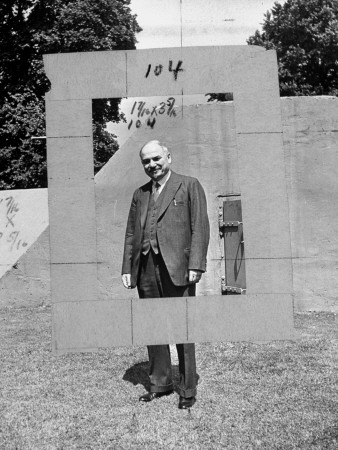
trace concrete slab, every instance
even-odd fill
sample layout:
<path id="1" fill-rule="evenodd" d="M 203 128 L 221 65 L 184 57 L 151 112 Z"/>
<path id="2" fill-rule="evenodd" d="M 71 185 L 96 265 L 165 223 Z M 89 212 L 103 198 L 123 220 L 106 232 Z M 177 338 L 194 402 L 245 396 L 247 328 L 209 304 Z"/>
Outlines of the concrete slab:
<path id="1" fill-rule="evenodd" d="M 261 294 L 257 295 L 216 296 L 188 298 L 188 341 L 193 342 L 238 341 L 262 341 L 292 339 L 296 339 L 297 335 L 294 330 L 293 319 L 292 296 L 285 294 Z"/>
<path id="2" fill-rule="evenodd" d="M 46 73 L 53 87 L 52 91 L 47 94 L 48 100 L 77 99 L 108 98 L 115 97 L 126 96 L 126 52 L 97 51 L 97 52 L 66 53 L 60 54 L 44 55 L 44 62 Z"/>
<path id="3" fill-rule="evenodd" d="M 294 135 L 301 132 L 307 134 L 314 132 L 322 133 L 327 131 L 331 132 L 338 129 L 337 97 L 333 96 L 299 96 L 295 97 L 287 97 L 281 98 L 281 107 L 283 127 L 283 134 L 285 139 L 289 135 Z"/>
<path id="4" fill-rule="evenodd" d="M 257 133 L 259 134 L 237 135 L 240 173 L 239 174 L 241 192 L 243 221 L 245 236 L 245 250 L 246 258 L 291 258 L 290 228 L 283 147 L 282 136 L 278 133 Z"/>
<path id="5" fill-rule="evenodd" d="M 133 302 L 132 307 L 129 300 L 88 302 L 66 302 L 53 304 L 53 323 L 59 325 L 53 328 L 53 350 L 58 354 L 68 351 L 75 352 L 94 351 L 101 347 L 138 345 L 192 342 L 292 340 L 299 338 L 293 327 L 292 300 L 291 295 L 276 294 L 272 295 L 220 296 L 156 299 L 138 299 Z"/>
<path id="6" fill-rule="evenodd" d="M 52 185 L 49 189 L 50 242 L 51 256 L 51 263 L 91 263 L 96 262 L 96 229 L 95 206 L 95 197 L 94 182 L 86 180 L 78 183 L 76 187 L 57 187 Z"/>
<path id="7" fill-rule="evenodd" d="M 76 187 L 78 183 L 88 180 L 94 180 L 93 151 L 93 142 L 92 137 L 79 137 L 77 138 L 66 138 L 50 139 L 48 145 L 48 150 L 47 154 L 48 162 L 48 185 L 50 189 L 57 188 L 58 186 L 67 187 Z"/>
<path id="8" fill-rule="evenodd" d="M 109 302 L 104 301 L 86 302 L 69 302 L 55 303 L 53 306 L 53 334 L 52 349 L 55 354 L 61 354 L 67 352 L 82 352 L 95 351 L 100 347 L 123 346 L 128 346 L 132 345 L 131 321 L 131 303 L 125 300 Z"/>
<path id="9" fill-rule="evenodd" d="M 0 278 L 4 275 L 33 244 L 48 225 L 48 194 L 47 189 L 30 189 L 28 190 L 22 190 L 0 191 Z"/>
<path id="10" fill-rule="evenodd" d="M 70 137 L 92 137 L 92 103 L 91 99 L 69 100 L 65 101 L 59 100 L 52 101 L 46 100 L 46 132 L 47 138 Z"/>
<path id="11" fill-rule="evenodd" d="M 303 258 L 293 258 L 293 290 L 295 302 L 294 306 L 296 311 L 326 311 L 338 313 L 337 279 L 338 263 L 338 258 L 327 258 L 321 257 Z"/>
<path id="12" fill-rule="evenodd" d="M 170 95 L 179 95 L 183 93 L 187 95 L 201 93 L 201 87 L 207 92 L 233 92 L 233 82 L 231 70 L 232 65 L 238 63 L 238 58 L 245 53 L 249 59 L 251 55 L 258 53 L 262 50 L 252 46 L 216 46 L 214 47 L 165 48 L 160 51 L 156 49 L 139 50 L 135 52 L 127 51 L 128 71 L 128 79 L 127 88 L 128 96 Z"/>
<path id="13" fill-rule="evenodd" d="M 278 76 L 276 69 L 277 65 L 277 60 L 275 51 L 267 51 L 249 56 L 243 54 L 231 68 L 232 72 L 235 111 L 236 133 L 281 133 L 281 119 Z"/>
<path id="14" fill-rule="evenodd" d="M 51 302 L 50 283 L 50 264 L 49 241 L 49 229 L 47 227 L 27 250 L 18 259 L 0 279 L 0 307 L 13 307 L 20 308 L 48 306 Z M 44 208 L 45 212 L 48 209 Z"/>
<path id="15" fill-rule="evenodd" d="M 181 47 L 166 49 L 149 49 L 134 51 L 111 51 L 89 52 L 43 55 L 46 73 L 52 84 L 52 89 L 47 95 L 47 100 L 70 100 L 150 95 L 181 94 L 183 90 L 187 94 L 201 92 L 200 85 L 204 86 L 207 92 L 219 92 L 227 86 L 227 92 L 232 91 L 231 82 L 230 68 L 238 59 L 239 55 L 245 53 L 248 58 L 265 50 L 260 47 L 248 46 L 217 46 L 213 47 L 198 47 L 196 51 L 194 47 Z M 208 64 L 201 62 L 207 58 Z"/>
<path id="16" fill-rule="evenodd" d="M 140 345 L 158 345 L 172 343 L 183 343 L 188 342 L 187 317 L 187 303 L 185 298 L 160 298 L 158 299 L 135 299 L 132 303 L 133 339 L 133 343 Z"/>
<path id="17" fill-rule="evenodd" d="M 98 291 L 97 286 L 98 282 L 97 277 L 97 267 L 96 263 L 76 264 L 68 264 L 64 263 L 60 264 L 55 264 L 51 263 L 51 288 L 53 292 L 53 303 L 71 302 L 80 301 L 91 301 L 98 300 Z"/>
<path id="18" fill-rule="evenodd" d="M 278 258 L 275 259 L 271 258 L 263 259 L 256 258 L 252 259 L 246 259 L 245 263 L 246 265 L 246 272 L 247 294 L 253 294 L 264 293 L 271 294 L 284 293 L 289 294 L 293 293 L 292 289 L 293 275 L 292 270 L 291 259 L 289 258 L 284 259 Z"/>

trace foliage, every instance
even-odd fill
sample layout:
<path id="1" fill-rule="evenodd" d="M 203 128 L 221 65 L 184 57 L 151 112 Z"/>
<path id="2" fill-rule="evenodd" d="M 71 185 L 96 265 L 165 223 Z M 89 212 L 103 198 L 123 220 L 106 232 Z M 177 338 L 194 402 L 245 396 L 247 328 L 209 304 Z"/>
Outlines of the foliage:
<path id="1" fill-rule="evenodd" d="M 307 95 L 338 95 L 338 0 L 288 0 L 282 5 L 276 2 L 271 10 L 266 13 L 261 32 L 257 30 L 254 35 L 249 37 L 248 44 L 262 46 L 268 49 L 276 49 L 279 65 L 280 92 L 282 96 Z"/>
<path id="2" fill-rule="evenodd" d="M 42 55 L 46 53 L 134 49 L 136 41 L 135 34 L 141 30 L 129 8 L 130 0 L 7 0 L 0 3 L 0 44 L 1 50 L 0 73 L 0 135 L 1 141 L 0 160 L 0 189 L 39 187 L 46 187 L 45 140 L 30 140 L 32 136 L 44 136 L 44 94 L 49 90 L 50 86 L 43 69 Z M 115 99 L 101 99 L 93 101 L 94 156 L 94 164 L 97 171 L 119 147 L 114 137 L 105 131 L 105 123 L 109 121 L 118 121 L 122 119 L 118 109 L 119 101 Z"/>
<path id="3" fill-rule="evenodd" d="M 205 95 L 209 96 L 209 98 L 207 100 L 208 102 L 217 101 L 223 102 L 228 101 L 233 101 L 233 93 L 210 93 Z"/>
<path id="4" fill-rule="evenodd" d="M 37 97 L 29 88 L 25 88 L 22 92 L 7 95 L 6 100 L 0 110 L 1 135 L 0 170 L 1 175 L 0 182 L 0 189 L 10 189 L 18 187 L 26 188 L 28 187 L 32 188 L 44 186 L 46 182 L 46 160 L 45 141 L 37 140 L 31 140 L 31 136 L 41 136 L 45 134 L 44 104 L 43 99 Z"/>

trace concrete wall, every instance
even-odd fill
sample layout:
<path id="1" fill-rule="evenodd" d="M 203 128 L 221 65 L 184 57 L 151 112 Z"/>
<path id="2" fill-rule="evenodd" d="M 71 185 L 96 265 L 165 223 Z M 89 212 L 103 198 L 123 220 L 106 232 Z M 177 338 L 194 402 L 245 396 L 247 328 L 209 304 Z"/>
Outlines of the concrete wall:
<path id="1" fill-rule="evenodd" d="M 48 224 L 48 189 L 30 189 L 23 190 L 0 191 L 0 306 L 13 306 L 38 305 L 50 302 L 49 247 Z"/>
<path id="2" fill-rule="evenodd" d="M 281 99 L 285 164 L 287 183 L 291 232 L 294 294 L 296 310 L 325 310 L 338 311 L 337 277 L 338 263 L 338 232 L 336 228 L 338 209 L 335 204 L 335 198 L 338 193 L 338 134 L 338 99 L 331 97 L 296 97 Z M 212 224 L 211 252 L 208 272 L 212 275 L 203 282 L 199 288 L 202 294 L 213 294 L 219 287 L 219 278 L 222 273 L 221 249 L 216 226 L 216 215 L 219 195 L 224 188 L 236 190 L 237 177 L 232 175 L 241 167 L 229 167 L 231 152 L 236 152 L 236 144 L 234 136 L 234 112 L 232 103 L 189 107 L 184 113 L 187 121 L 191 120 L 188 128 L 192 144 L 189 150 L 193 157 L 189 161 L 181 156 L 179 143 L 184 139 L 176 133 L 174 122 L 163 126 L 161 138 L 174 146 L 174 170 L 183 173 L 197 175 L 209 193 L 209 212 Z M 119 163 L 131 167 L 125 194 L 130 197 L 134 186 L 146 180 L 141 170 L 136 173 L 126 154 L 139 147 L 139 137 L 130 139 L 120 151 L 96 177 L 97 219 L 100 251 L 104 253 L 106 264 L 98 271 L 101 284 L 101 294 L 107 298 L 126 296 L 127 292 L 119 285 L 119 276 L 122 246 L 120 240 L 124 233 L 126 211 L 116 207 L 116 202 L 109 202 L 113 192 L 111 187 L 116 181 L 116 167 Z M 17 262 L 14 268 L 3 276 L 0 282 L 0 306 L 50 303 L 49 280 L 49 257 L 48 232 L 46 230 Z M 213 151 L 205 156 L 202 141 L 199 146 L 192 140 L 197 131 Z M 220 120 L 226 124 L 217 135 L 213 131 Z M 111 205 L 111 210 L 107 215 L 107 205 Z M 147 139 L 146 133 L 141 139 Z"/>
<path id="3" fill-rule="evenodd" d="M 48 224 L 48 211 L 47 202 L 48 196 L 47 189 L 32 189 L 30 190 L 22 190 L 0 191 L 0 278 L 6 273 L 37 239 Z"/>
<path id="4" fill-rule="evenodd" d="M 297 310 L 321 310 L 338 311 L 338 209 L 337 205 L 338 191 L 338 97 L 297 97 L 282 99 L 283 135 L 289 203 L 293 265 L 293 285 L 295 297 L 295 306 Z"/>
<path id="5" fill-rule="evenodd" d="M 49 305 L 51 303 L 50 292 L 50 273 L 49 230 L 48 226 L 30 247 L 26 253 L 14 264 L 11 270 L 7 271 L 0 281 L 0 307 L 6 306 L 10 307 L 39 306 Z"/>

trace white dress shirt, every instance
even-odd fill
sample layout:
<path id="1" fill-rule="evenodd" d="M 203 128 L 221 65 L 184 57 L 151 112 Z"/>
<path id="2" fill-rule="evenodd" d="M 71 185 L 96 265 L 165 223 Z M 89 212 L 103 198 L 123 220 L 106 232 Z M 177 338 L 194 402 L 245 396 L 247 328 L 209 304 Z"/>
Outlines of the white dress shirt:
<path id="1" fill-rule="evenodd" d="M 154 181 L 153 179 L 152 191 L 153 195 L 155 193 L 156 189 L 156 183 L 160 184 L 160 186 L 157 190 L 158 191 L 158 195 L 161 193 L 164 188 L 165 185 L 169 179 L 171 174 L 171 173 L 170 169 L 167 174 L 160 180 L 158 181 Z"/>

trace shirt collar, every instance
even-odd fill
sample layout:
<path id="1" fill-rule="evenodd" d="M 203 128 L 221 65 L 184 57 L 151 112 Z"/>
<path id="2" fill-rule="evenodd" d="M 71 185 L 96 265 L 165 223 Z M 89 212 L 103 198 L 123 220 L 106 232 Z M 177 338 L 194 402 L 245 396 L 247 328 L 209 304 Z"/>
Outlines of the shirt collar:
<path id="1" fill-rule="evenodd" d="M 160 180 L 156 182 L 154 181 L 153 180 L 153 185 L 154 187 L 156 183 L 159 183 L 161 186 L 162 187 L 166 184 L 169 179 L 171 174 L 171 170 L 169 170 L 167 174 Z"/>

